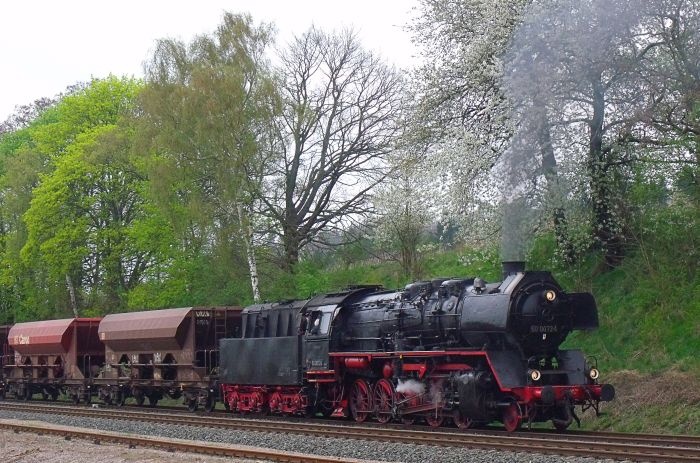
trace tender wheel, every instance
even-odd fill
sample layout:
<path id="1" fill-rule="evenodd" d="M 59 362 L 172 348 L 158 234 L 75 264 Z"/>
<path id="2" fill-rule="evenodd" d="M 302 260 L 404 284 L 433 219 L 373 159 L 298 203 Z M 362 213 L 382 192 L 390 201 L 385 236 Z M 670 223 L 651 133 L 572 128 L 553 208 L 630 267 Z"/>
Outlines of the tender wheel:
<path id="1" fill-rule="evenodd" d="M 392 383 L 385 379 L 381 379 L 374 385 L 374 394 L 373 396 L 375 408 L 375 416 L 378 422 L 382 423 L 386 423 L 391 420 L 394 406 L 394 389 Z"/>
<path id="2" fill-rule="evenodd" d="M 472 420 L 468 417 L 464 416 L 461 411 L 458 409 L 453 412 L 452 417 L 453 421 L 457 428 L 462 429 L 466 429 L 470 428 L 473 424 Z"/>
<path id="3" fill-rule="evenodd" d="M 519 407 L 516 403 L 513 403 L 503 410 L 502 420 L 505 428 L 508 432 L 514 432 L 520 427 L 521 423 L 521 419 Z"/>
<path id="4" fill-rule="evenodd" d="M 357 379 L 351 387 L 349 405 L 351 415 L 356 422 L 364 422 L 372 411 L 372 397 L 370 391 L 370 387 L 366 381 L 362 379 Z"/>

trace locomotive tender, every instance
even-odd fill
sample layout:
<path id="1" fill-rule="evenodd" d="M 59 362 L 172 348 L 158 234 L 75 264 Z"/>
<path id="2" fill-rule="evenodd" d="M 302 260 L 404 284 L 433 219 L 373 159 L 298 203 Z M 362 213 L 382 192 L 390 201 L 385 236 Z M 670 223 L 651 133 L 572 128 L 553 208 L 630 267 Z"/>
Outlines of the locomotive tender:
<path id="1" fill-rule="evenodd" d="M 597 365 L 586 360 L 581 350 L 563 350 L 559 348 L 571 331 L 595 329 L 598 325 L 597 307 L 591 293 L 565 293 L 548 272 L 525 272 L 523 262 L 506 262 L 503 282 L 488 284 L 479 278 L 434 280 L 409 284 L 402 291 L 388 291 L 376 286 L 358 286 L 339 293 L 321 295 L 308 300 L 254 305 L 243 310 L 242 338 L 221 339 L 221 397 L 227 409 L 242 412 L 266 412 L 303 415 L 321 413 L 327 416 L 350 416 L 360 423 L 371 416 L 383 423 L 395 418 L 407 424 L 423 418 L 430 426 L 439 426 L 448 418 L 461 428 L 496 420 L 502 421 L 506 429 L 513 432 L 523 423 L 550 421 L 561 431 L 576 420 L 575 407 L 599 411 L 600 402 L 614 399 L 614 387 L 599 383 Z"/>

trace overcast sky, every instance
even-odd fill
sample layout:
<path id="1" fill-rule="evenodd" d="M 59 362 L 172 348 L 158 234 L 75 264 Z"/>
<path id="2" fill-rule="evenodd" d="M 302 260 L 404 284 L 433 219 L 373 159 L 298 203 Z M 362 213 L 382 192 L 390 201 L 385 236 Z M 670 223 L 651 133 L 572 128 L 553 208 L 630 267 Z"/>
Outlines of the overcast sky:
<path id="1" fill-rule="evenodd" d="M 409 34 L 402 29 L 413 15 L 418 0 L 355 0 L 351 1 L 321 0 L 188 0 L 124 0 L 120 1 L 80 0 L 0 0 L 0 48 L 2 68 L 0 72 L 0 121 L 4 121 L 16 105 L 28 104 L 38 98 L 53 96 L 74 83 L 113 74 L 141 77 L 143 63 L 158 38 L 177 38 L 187 41 L 194 35 L 213 31 L 220 22 L 224 11 L 249 12 L 255 21 L 275 22 L 278 30 L 278 41 L 285 42 L 294 34 L 302 33 L 313 24 L 326 31 L 351 26 L 357 30 L 364 45 L 384 56 L 389 62 L 401 67 L 409 67 L 416 62 Z"/>

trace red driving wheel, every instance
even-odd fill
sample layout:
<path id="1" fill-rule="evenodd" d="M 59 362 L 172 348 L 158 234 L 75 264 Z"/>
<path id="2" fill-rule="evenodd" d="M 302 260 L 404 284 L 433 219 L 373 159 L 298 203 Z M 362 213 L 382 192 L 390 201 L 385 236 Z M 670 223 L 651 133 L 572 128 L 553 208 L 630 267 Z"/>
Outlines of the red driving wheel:
<path id="1" fill-rule="evenodd" d="M 454 410 L 452 417 L 453 421 L 457 428 L 462 429 L 467 429 L 471 427 L 473 423 L 471 419 L 463 414 L 459 409 Z"/>
<path id="2" fill-rule="evenodd" d="M 520 427 L 521 423 L 521 417 L 520 410 L 516 402 L 512 402 L 508 407 L 503 410 L 502 418 L 505 429 L 509 432 L 514 432 Z"/>
<path id="3" fill-rule="evenodd" d="M 427 423 L 432 427 L 437 427 L 441 426 L 444 420 L 444 416 L 441 414 L 440 410 L 434 410 L 429 412 L 425 417 Z"/>
<path id="4" fill-rule="evenodd" d="M 391 420 L 393 414 L 394 400 L 394 389 L 392 383 L 385 379 L 381 379 L 374 385 L 374 394 L 375 416 L 378 422 L 382 423 L 386 423 Z"/>
<path id="5" fill-rule="evenodd" d="M 364 422 L 372 411 L 372 397 L 370 391 L 370 387 L 366 381 L 362 379 L 357 379 L 351 387 L 349 401 L 350 412 L 355 421 L 360 422 Z"/>

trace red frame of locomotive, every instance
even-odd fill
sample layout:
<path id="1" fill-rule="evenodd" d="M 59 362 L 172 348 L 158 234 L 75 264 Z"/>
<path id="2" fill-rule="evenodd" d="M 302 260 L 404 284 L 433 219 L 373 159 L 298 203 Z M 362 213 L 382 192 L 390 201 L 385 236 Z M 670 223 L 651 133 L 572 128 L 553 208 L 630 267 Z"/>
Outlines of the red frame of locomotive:
<path id="1" fill-rule="evenodd" d="M 541 386 L 533 385 L 511 388 L 503 386 L 487 352 L 470 350 L 440 351 L 370 352 L 339 352 L 329 354 L 334 368 L 327 370 L 307 370 L 304 375 L 306 386 L 245 385 L 221 384 L 221 397 L 226 409 L 242 413 L 257 413 L 268 412 L 282 414 L 305 415 L 309 407 L 307 390 L 311 387 L 326 388 L 335 392 L 329 399 L 333 417 L 345 417 L 351 415 L 358 423 L 373 415 L 379 422 L 385 423 L 397 415 L 397 404 L 406 405 L 397 417 L 405 423 L 411 423 L 418 417 L 422 417 L 432 426 L 441 426 L 445 419 L 452 419 L 459 428 L 467 428 L 474 423 L 456 411 L 449 416 L 443 414 L 444 402 L 424 401 L 421 396 L 397 392 L 391 380 L 394 375 L 393 361 L 397 359 L 410 361 L 402 362 L 400 376 L 412 375 L 416 380 L 442 381 L 454 373 L 464 373 L 473 369 L 474 360 L 485 359 L 501 393 L 510 400 L 510 405 L 503 407 L 503 421 L 507 430 L 511 431 L 533 418 L 537 407 L 546 406 L 543 400 L 543 390 L 547 388 L 552 391 L 552 398 L 555 402 L 570 398 L 574 405 L 595 407 L 594 403 L 602 398 L 603 386 L 597 383 L 553 386 Z M 368 408 L 352 411 L 352 388 L 364 389 L 366 396 L 360 402 Z M 369 378 L 378 369 L 381 377 L 373 383 L 367 379 L 351 379 L 359 374 Z M 431 366 L 430 361 L 448 357 L 450 361 L 438 362 Z"/>

